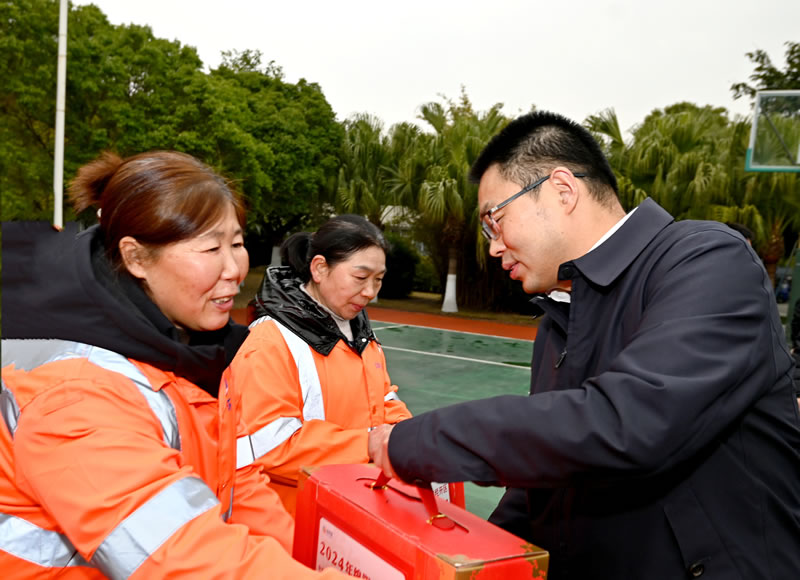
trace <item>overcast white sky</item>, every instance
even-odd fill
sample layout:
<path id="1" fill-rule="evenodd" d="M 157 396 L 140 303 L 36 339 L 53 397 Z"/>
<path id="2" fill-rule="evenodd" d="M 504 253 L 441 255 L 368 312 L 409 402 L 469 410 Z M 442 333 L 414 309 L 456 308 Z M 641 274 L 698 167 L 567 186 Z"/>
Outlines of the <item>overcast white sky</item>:
<path id="1" fill-rule="evenodd" d="M 733 100 L 729 88 L 735 82 L 747 81 L 754 67 L 744 53 L 758 49 L 766 50 L 778 68 L 785 69 L 785 41 L 800 42 L 800 1 L 796 0 L 529 0 L 326 0 L 73 0 L 75 4 L 96 4 L 114 24 L 148 24 L 156 36 L 194 46 L 206 67 L 216 68 L 223 50 L 259 49 L 265 61 L 275 60 L 290 83 L 302 78 L 319 84 L 340 121 L 359 111 L 374 114 L 388 126 L 399 121 L 415 121 L 419 106 L 444 96 L 457 100 L 462 84 L 476 109 L 484 111 L 496 102 L 504 103 L 503 113 L 512 117 L 532 107 L 559 112 L 578 121 L 613 106 L 625 133 L 651 111 L 681 101 L 725 107 L 733 113 L 749 114 L 748 99 Z"/>

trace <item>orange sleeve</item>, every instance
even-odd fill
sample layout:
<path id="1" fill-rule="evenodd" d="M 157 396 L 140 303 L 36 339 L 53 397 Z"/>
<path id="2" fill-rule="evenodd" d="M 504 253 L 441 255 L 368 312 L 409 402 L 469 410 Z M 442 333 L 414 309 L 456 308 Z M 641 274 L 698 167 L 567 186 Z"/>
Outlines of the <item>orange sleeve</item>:
<path id="1" fill-rule="evenodd" d="M 278 494 L 268 486 L 269 478 L 262 472 L 257 464 L 251 464 L 236 470 L 235 476 L 233 508 L 229 522 L 236 524 L 244 524 L 250 529 L 251 535 L 274 537 L 287 552 L 291 554 L 294 532 L 294 520 L 285 508 Z M 243 437 L 247 433 L 244 424 L 240 423 L 239 435 Z"/>
<path id="2" fill-rule="evenodd" d="M 393 424 L 412 417 L 404 402 L 397 400 L 393 400 L 385 402 L 385 413 L 386 423 Z"/>
<path id="3" fill-rule="evenodd" d="M 153 578 L 232 578 L 245 580 L 266 578 L 280 580 L 344 580 L 349 577 L 331 568 L 318 573 L 295 560 L 278 541 L 271 537 L 255 536 L 249 533 L 247 526 L 223 523 L 217 514 L 207 512 L 194 520 L 192 528 L 185 526 L 138 568 L 130 580 L 145 580 Z"/>
<path id="4" fill-rule="evenodd" d="M 301 468 L 307 465 L 341 463 L 367 463 L 369 459 L 367 452 L 368 428 L 346 429 L 333 422 L 321 420 L 303 420 L 301 394 L 297 366 L 279 330 L 271 322 L 264 322 L 253 328 L 246 342 L 240 349 L 230 367 L 231 375 L 242 395 L 243 417 L 251 435 L 278 420 L 297 420 L 288 422 L 284 432 L 279 435 L 280 442 L 257 460 L 269 473 L 271 479 L 285 483 L 296 483 Z"/>
<path id="5" fill-rule="evenodd" d="M 14 438 L 15 460 L 19 488 L 45 508 L 81 555 L 88 560 L 118 526 L 150 500 L 177 482 L 192 480 L 202 486 L 189 466 L 180 466 L 177 452 L 163 443 L 160 425 L 129 380 L 108 380 L 101 378 L 71 379 L 37 397 L 23 409 Z M 134 569 L 130 578 L 263 578 L 268 570 L 270 578 L 344 578 L 333 572 L 316 573 L 294 560 L 275 538 L 252 536 L 246 526 L 222 522 L 219 503 L 210 507 L 165 534 L 165 540 Z"/>
<path id="6" fill-rule="evenodd" d="M 384 353 L 382 348 L 376 343 L 372 342 L 368 348 L 374 349 L 382 364 L 384 379 L 384 394 L 385 398 L 392 393 L 396 393 L 399 398 L 391 398 L 384 403 L 384 419 L 386 423 L 393 424 L 412 417 L 412 415 L 405 404 L 399 397 L 399 387 L 391 382 L 388 371 Z"/>

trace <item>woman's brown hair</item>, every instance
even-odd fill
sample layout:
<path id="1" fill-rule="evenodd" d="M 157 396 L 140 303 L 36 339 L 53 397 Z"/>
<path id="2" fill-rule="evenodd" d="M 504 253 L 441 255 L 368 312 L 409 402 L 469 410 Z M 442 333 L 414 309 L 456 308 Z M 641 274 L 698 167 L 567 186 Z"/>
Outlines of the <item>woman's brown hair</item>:
<path id="1" fill-rule="evenodd" d="M 198 235 L 221 219 L 229 204 L 233 205 L 241 228 L 245 227 L 245 210 L 240 196 L 227 181 L 197 159 L 187 154 L 171 151 L 154 151 L 122 159 L 109 151 L 79 169 L 69 188 L 69 197 L 76 211 L 80 212 L 90 207 L 97 207 L 108 259 L 115 270 L 122 271 L 124 267 L 118 244 L 124 236 L 131 236 L 144 246 L 155 257 L 161 247 Z"/>

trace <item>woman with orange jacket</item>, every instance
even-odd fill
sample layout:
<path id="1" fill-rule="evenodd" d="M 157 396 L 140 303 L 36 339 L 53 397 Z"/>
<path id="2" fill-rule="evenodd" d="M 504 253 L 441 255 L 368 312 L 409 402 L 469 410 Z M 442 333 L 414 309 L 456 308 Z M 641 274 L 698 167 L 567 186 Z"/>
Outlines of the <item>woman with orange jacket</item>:
<path id="1" fill-rule="evenodd" d="M 239 451 L 248 461 L 251 456 L 269 476 L 271 486 L 279 493 L 288 511 L 294 515 L 299 471 L 303 466 L 342 463 L 367 463 L 368 430 L 378 425 L 395 423 L 411 416 L 387 374 L 385 355 L 371 328 L 365 307 L 378 294 L 386 268 L 387 244 L 379 229 L 361 216 L 343 215 L 330 219 L 313 234 L 302 232 L 289 237 L 280 248 L 284 266 L 268 268 L 255 302 L 257 317 L 247 338 L 230 367 L 231 379 L 243 393 L 243 415 L 251 435 L 240 443 Z"/>
<path id="2" fill-rule="evenodd" d="M 3 291 L 2 388 L 0 400 L 0 565 L 3 578 L 334 578 L 335 572 L 316 573 L 290 558 L 294 523 L 255 465 L 237 464 L 236 439 L 244 434 L 240 416 L 240 398 L 233 385 L 219 379 L 248 330 L 228 320 L 234 297 L 249 265 L 243 242 L 244 211 L 240 200 L 224 180 L 192 157 L 174 152 L 154 152 L 123 159 L 108 153 L 80 170 L 69 191 L 77 212 L 98 205 L 99 224 L 76 235 L 29 223 L 3 224 Z"/>

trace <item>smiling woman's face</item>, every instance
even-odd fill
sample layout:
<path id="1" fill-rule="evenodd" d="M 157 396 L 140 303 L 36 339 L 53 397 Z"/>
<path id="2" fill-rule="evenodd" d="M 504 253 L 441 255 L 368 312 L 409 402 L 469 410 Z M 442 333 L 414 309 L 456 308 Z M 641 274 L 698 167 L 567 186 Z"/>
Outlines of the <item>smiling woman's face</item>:
<path id="1" fill-rule="evenodd" d="M 309 292 L 322 304 L 343 319 L 352 320 L 379 292 L 386 269 L 384 250 L 376 245 L 353 253 L 350 257 L 330 267 L 322 256 L 315 256 L 310 264 L 313 284 L 309 286 Z"/>
<path id="2" fill-rule="evenodd" d="M 187 330 L 202 331 L 218 330 L 228 322 L 236 294 L 248 270 L 249 260 L 243 241 L 243 233 L 232 205 L 222 219 L 207 230 L 197 236 L 162 247 L 155 259 L 138 261 L 127 265 L 131 274 L 143 281 L 146 292 L 167 318 L 176 326 Z"/>

